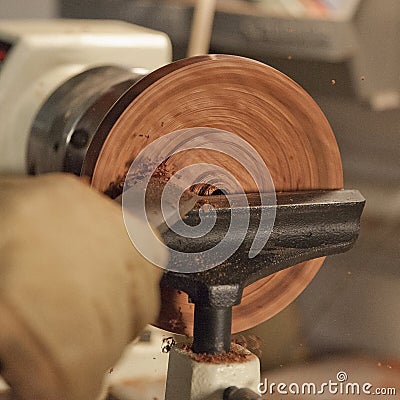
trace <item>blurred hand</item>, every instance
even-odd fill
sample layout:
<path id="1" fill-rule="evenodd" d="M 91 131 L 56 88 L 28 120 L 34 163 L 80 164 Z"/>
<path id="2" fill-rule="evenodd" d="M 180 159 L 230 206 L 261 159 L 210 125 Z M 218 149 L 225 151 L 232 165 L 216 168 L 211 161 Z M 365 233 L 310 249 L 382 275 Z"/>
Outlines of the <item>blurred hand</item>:
<path id="1" fill-rule="evenodd" d="M 93 400 L 98 393 L 104 373 L 116 362 L 126 344 L 140 332 L 145 325 L 156 317 L 159 305 L 158 285 L 161 271 L 148 262 L 136 251 L 126 232 L 120 206 L 87 186 L 71 175 L 53 174 L 37 177 L 0 177 L 0 352 L 1 374 L 11 386 L 16 397 L 22 400 Z M 166 264 L 167 256 L 157 241 L 149 237 L 149 246 L 162 263 Z"/>

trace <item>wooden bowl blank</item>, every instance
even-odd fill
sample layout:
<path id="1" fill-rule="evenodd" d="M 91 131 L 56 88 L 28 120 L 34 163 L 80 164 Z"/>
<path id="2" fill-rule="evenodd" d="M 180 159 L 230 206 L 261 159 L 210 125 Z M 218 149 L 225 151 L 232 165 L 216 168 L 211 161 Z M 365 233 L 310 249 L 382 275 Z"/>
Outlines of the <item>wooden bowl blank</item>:
<path id="1" fill-rule="evenodd" d="M 125 176 L 129 164 L 146 145 L 165 134 L 185 128 L 196 127 L 210 127 L 225 130 L 244 139 L 258 151 L 268 167 L 277 191 L 290 191 L 320 189 L 338 189 L 343 187 L 342 166 L 336 141 L 328 122 L 319 107 L 303 89 L 288 77 L 271 67 L 250 59 L 225 55 L 209 55 L 182 60 L 164 67 L 152 73 L 136 84 L 135 97 L 111 129 L 98 158 L 92 178 L 92 185 L 103 191 Z M 323 263 L 323 257 L 299 264 L 254 283 L 246 288 L 241 304 L 234 308 L 232 332 L 237 332 L 250 328 L 273 316 L 293 301 L 308 285 Z M 179 333 L 191 335 L 193 324 L 193 305 L 188 303 L 187 296 L 174 290 L 164 289 L 162 295 L 162 309 L 158 323 L 159 327 Z M 256 192 L 257 188 L 245 172 L 228 157 L 214 151 L 191 150 L 172 157 L 167 163 L 170 170 L 176 171 L 195 162 L 213 163 L 231 171 L 240 182 L 246 192 Z"/>

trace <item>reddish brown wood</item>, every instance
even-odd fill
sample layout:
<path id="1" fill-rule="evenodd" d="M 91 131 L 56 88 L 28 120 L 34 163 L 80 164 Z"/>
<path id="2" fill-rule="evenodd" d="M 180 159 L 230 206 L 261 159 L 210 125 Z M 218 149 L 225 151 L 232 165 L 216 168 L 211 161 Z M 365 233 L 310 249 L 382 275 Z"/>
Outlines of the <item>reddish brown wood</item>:
<path id="1" fill-rule="evenodd" d="M 113 127 L 100 153 L 92 179 L 92 185 L 103 191 L 107 190 L 111 182 L 115 182 L 126 173 L 126 166 L 149 143 L 161 136 L 173 131 L 190 127 L 211 127 L 226 130 L 244 139 L 256 148 L 268 166 L 277 191 L 287 191 L 321 189 L 337 189 L 343 187 L 341 159 L 334 135 L 324 115 L 316 103 L 304 90 L 288 77 L 276 70 L 259 62 L 239 57 L 223 55 L 209 55 L 184 60 L 168 65 L 138 83 L 146 88 L 131 103 Z M 242 331 L 271 317 L 287 306 L 305 289 L 322 265 L 323 259 L 317 259 L 300 264 L 259 281 L 246 288 L 242 303 L 234 308 L 233 319 L 233 332 Z M 178 333 L 192 334 L 193 316 L 193 306 L 187 302 L 187 295 L 166 289 L 163 293 L 162 310 L 159 326 Z M 228 157 L 215 152 L 193 150 L 172 157 L 168 162 L 169 170 L 174 171 L 198 161 L 213 163 L 233 172 L 247 193 L 256 191 L 254 183 L 240 165 Z"/>

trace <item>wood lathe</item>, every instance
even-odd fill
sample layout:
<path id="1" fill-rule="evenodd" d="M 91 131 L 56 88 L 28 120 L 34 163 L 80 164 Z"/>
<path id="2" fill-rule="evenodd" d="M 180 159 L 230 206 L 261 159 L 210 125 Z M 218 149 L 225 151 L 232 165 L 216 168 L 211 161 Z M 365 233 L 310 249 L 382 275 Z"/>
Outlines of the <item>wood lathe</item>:
<path id="1" fill-rule="evenodd" d="M 158 181 L 165 186 L 174 175 L 194 164 L 200 165 L 189 188 L 201 199 L 182 221 L 193 227 L 207 219 L 207 210 L 211 210 L 216 224 L 202 237 L 185 237 L 170 229 L 163 233 L 164 242 L 176 252 L 189 254 L 205 252 L 225 239 L 233 218 L 238 226 L 228 244 L 241 240 L 235 252 L 216 264 L 209 258 L 200 258 L 190 271 L 178 268 L 178 262 L 172 255 L 161 282 L 162 306 L 157 326 L 175 333 L 194 337 L 193 344 L 178 345 L 171 351 L 166 399 L 201 400 L 226 399 L 250 398 L 248 392 L 227 388 L 233 386 L 246 387 L 255 391 L 259 376 L 259 366 L 257 358 L 243 349 L 236 349 L 239 360 L 231 356 L 231 333 L 242 331 L 269 319 L 290 304 L 309 284 L 322 265 L 324 256 L 349 250 L 357 238 L 364 199 L 356 190 L 344 190 L 340 154 L 332 131 L 323 113 L 309 95 L 291 79 L 273 68 L 253 60 L 229 55 L 204 55 L 170 63 L 170 44 L 165 35 L 120 22 L 71 20 L 50 22 L 1 22 L 0 27 L 0 169 L 2 173 L 40 174 L 57 171 L 67 172 L 86 177 L 95 188 L 117 199 L 130 176 L 139 181 L 150 172 L 131 168 L 134 161 L 153 143 L 164 143 L 159 153 L 165 150 L 165 157 L 156 164 Z M 214 172 L 223 170 L 234 176 L 246 203 L 235 202 L 239 193 Z M 252 246 L 258 234 L 263 238 L 256 254 L 251 255 Z M 257 172 L 268 171 L 257 182 L 247 165 Z M 262 215 L 273 216 L 272 225 L 262 226 Z M 227 144 L 238 158 L 217 146 Z M 214 355 L 213 362 L 205 361 L 198 354 Z M 205 172 L 208 165 L 214 166 L 213 173 Z"/>

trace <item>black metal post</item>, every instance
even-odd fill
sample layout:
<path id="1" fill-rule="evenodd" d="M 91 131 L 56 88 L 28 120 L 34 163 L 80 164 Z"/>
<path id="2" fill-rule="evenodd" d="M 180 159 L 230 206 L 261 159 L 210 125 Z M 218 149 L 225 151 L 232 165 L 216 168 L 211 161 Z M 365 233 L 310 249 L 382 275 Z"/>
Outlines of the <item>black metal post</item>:
<path id="1" fill-rule="evenodd" d="M 196 353 L 216 354 L 230 351 L 231 337 L 232 311 L 232 307 L 212 307 L 199 304 L 195 304 L 194 321 L 194 334 L 193 351 Z"/>
<path id="2" fill-rule="evenodd" d="M 224 392 L 223 396 L 223 400 L 256 400 L 260 399 L 260 396 L 256 393 L 249 389 L 245 388 L 240 388 L 240 389 L 234 386 L 227 388 Z"/>

